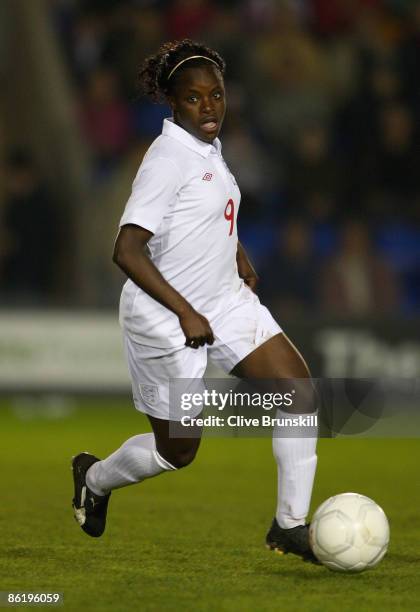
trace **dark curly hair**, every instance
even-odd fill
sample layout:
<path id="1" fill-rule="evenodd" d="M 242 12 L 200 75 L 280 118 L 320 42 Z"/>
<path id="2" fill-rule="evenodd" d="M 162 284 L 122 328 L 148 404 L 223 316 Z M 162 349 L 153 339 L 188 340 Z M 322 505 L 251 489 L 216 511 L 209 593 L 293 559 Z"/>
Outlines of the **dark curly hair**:
<path id="1" fill-rule="evenodd" d="M 193 41 L 189 39 L 185 39 L 181 41 L 168 42 L 162 45 L 156 54 L 147 58 L 143 63 L 139 72 L 139 78 L 140 92 L 151 97 L 155 102 L 163 102 L 166 96 L 170 93 L 177 78 L 184 68 L 207 65 L 210 63 L 202 58 L 193 59 L 179 67 L 172 76 L 168 79 L 170 72 L 180 61 L 194 55 L 202 55 L 214 61 L 223 76 L 225 69 L 225 62 L 217 52 L 202 44 Z"/>

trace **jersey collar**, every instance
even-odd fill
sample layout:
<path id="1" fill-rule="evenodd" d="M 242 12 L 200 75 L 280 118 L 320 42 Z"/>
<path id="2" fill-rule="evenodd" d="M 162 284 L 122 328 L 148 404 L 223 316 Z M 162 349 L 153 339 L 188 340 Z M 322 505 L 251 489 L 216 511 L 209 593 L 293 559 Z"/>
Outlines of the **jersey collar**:
<path id="1" fill-rule="evenodd" d="M 204 157 L 208 157 L 212 151 L 221 152 L 221 141 L 217 138 L 211 143 L 205 143 L 174 123 L 173 117 L 164 119 L 162 133 L 163 135 L 168 136 L 177 140 L 186 146 Z"/>

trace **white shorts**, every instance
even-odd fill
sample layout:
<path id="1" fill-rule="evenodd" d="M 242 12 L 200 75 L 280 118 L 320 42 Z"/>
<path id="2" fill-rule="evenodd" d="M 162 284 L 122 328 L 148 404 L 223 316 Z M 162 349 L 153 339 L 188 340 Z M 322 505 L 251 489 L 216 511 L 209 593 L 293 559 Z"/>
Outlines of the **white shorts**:
<path id="1" fill-rule="evenodd" d="M 235 366 L 264 342 L 282 331 L 266 307 L 261 304 L 257 296 L 245 284 L 233 297 L 224 311 L 209 320 L 215 339 L 213 346 L 206 345 L 195 349 L 183 345 L 169 349 L 158 348 L 140 344 L 128 331 L 124 329 L 124 341 L 125 351 L 132 382 L 133 395 L 135 406 L 138 410 L 160 419 L 169 420 L 179 420 L 184 414 L 174 412 L 173 407 L 169 411 L 169 379 L 188 379 L 190 387 L 184 391 L 196 392 L 205 386 L 202 380 L 208 360 L 229 374 Z"/>

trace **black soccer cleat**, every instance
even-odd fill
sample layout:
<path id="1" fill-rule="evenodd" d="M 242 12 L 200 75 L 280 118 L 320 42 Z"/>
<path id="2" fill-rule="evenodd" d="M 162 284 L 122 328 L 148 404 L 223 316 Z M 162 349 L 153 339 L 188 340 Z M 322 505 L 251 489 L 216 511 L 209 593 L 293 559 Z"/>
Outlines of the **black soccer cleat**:
<path id="1" fill-rule="evenodd" d="M 83 530 L 89 535 L 93 537 L 100 537 L 105 530 L 107 511 L 110 494 L 103 496 L 99 496 L 93 493 L 86 485 L 86 473 L 90 467 L 100 459 L 86 452 L 83 452 L 73 458 L 72 463 L 72 467 L 74 483 L 74 496 L 72 504 L 74 512 L 75 519 Z"/>
<path id="2" fill-rule="evenodd" d="M 274 518 L 270 529 L 266 537 L 266 544 L 268 549 L 275 551 L 280 554 L 286 554 L 291 553 L 300 557 L 305 561 L 320 564 L 312 551 L 309 542 L 309 524 L 303 525 L 288 529 L 281 528 L 275 518 Z"/>

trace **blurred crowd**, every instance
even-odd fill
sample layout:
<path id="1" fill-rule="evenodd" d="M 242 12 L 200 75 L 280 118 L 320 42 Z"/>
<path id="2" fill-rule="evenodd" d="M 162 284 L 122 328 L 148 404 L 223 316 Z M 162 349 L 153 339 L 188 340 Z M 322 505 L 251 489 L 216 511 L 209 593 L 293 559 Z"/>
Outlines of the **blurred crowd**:
<path id="1" fill-rule="evenodd" d="M 162 42 L 187 37 L 201 41 L 215 48 L 227 61 L 228 111 L 221 137 L 224 156 L 242 191 L 239 232 L 261 276 L 261 297 L 286 315 L 316 313 L 342 316 L 413 315 L 420 305 L 420 148 L 419 144 L 420 95 L 418 68 L 420 64 L 420 3 L 403 0 L 50 0 L 51 22 L 59 40 L 75 96 L 75 107 L 81 132 L 90 151 L 92 190 L 104 190 L 119 176 L 126 182 L 127 159 L 138 165 L 150 142 L 160 133 L 163 118 L 170 115 L 169 108 L 138 97 L 136 76 L 142 59 L 157 50 Z M 46 193 L 30 173 L 30 160 L 15 152 L 9 161 L 9 193 L 3 221 L 3 232 L 8 238 L 1 257 L 0 289 L 22 283 L 25 291 L 54 292 L 54 276 L 46 250 L 54 248 L 54 236 L 44 229 L 55 218 Z M 38 231 L 36 270 L 20 272 L 20 248 L 27 252 L 28 226 L 34 228 L 41 215 L 51 220 Z M 36 214 L 19 213 L 19 207 L 40 209 Z M 117 220 L 125 202 L 112 212 Z M 17 186 L 13 178 L 19 172 L 23 182 Z"/>

